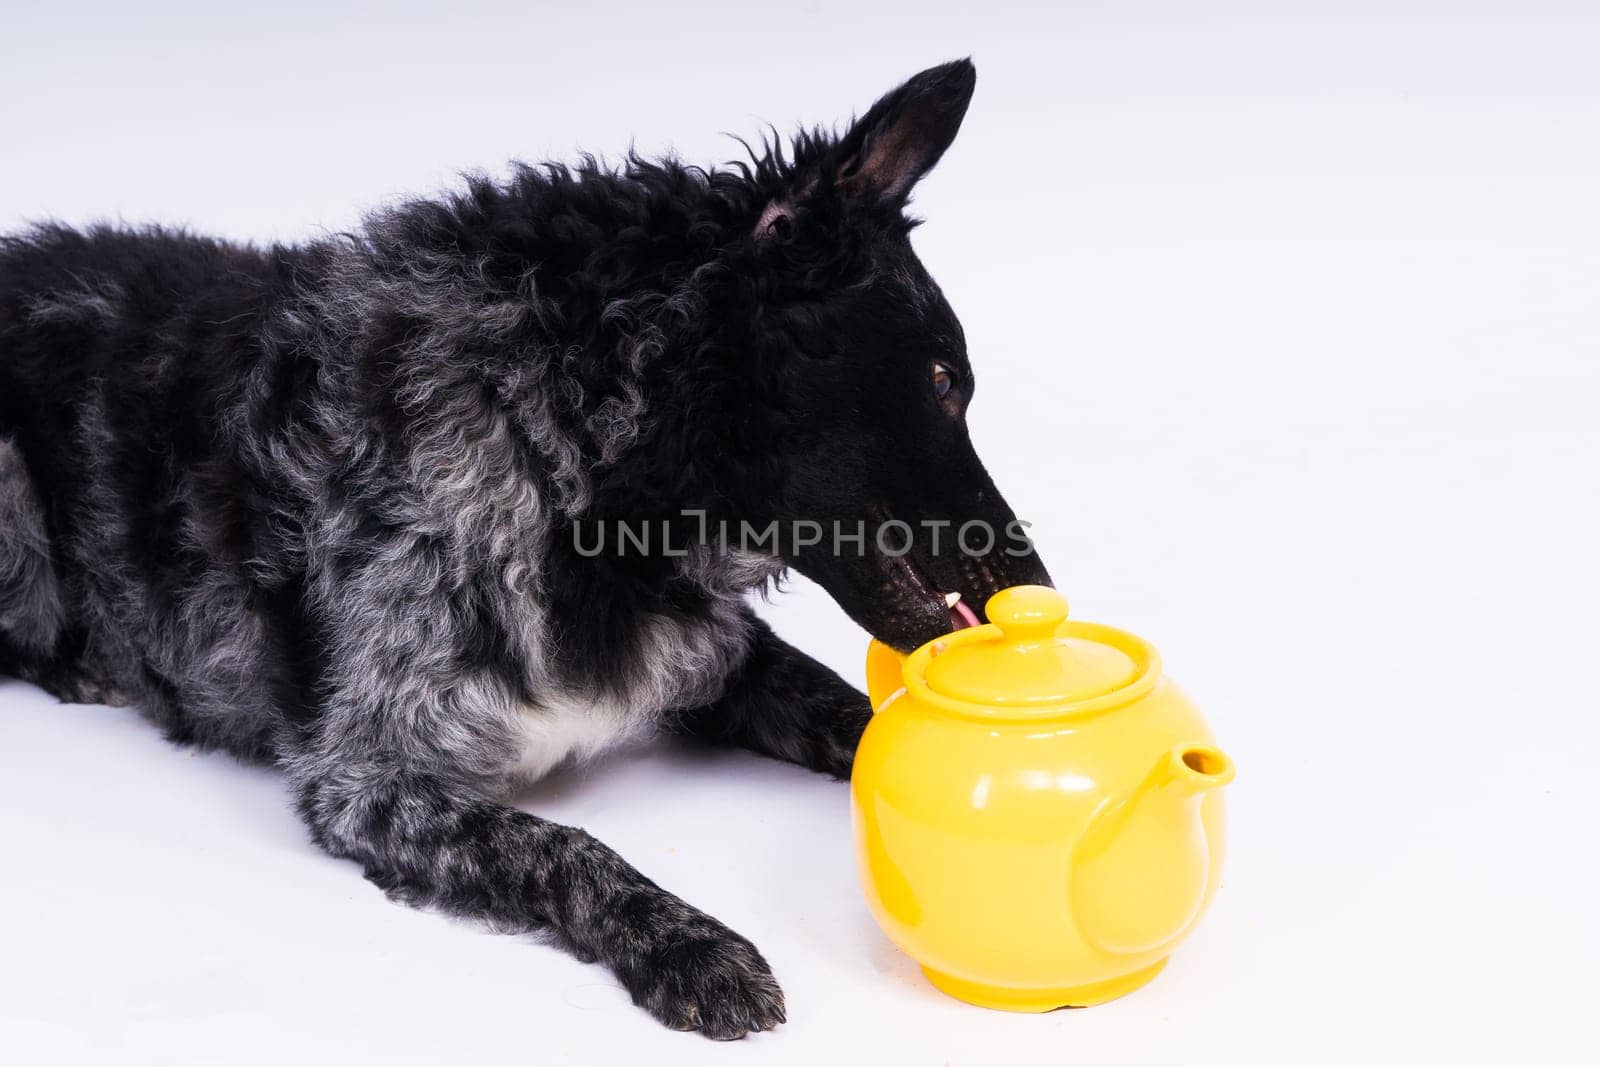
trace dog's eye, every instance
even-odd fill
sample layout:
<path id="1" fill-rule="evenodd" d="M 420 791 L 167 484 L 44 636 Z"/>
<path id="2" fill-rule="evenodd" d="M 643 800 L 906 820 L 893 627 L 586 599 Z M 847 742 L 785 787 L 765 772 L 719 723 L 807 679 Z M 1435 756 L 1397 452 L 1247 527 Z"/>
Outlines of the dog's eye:
<path id="1" fill-rule="evenodd" d="M 954 384 L 954 374 L 948 367 L 940 363 L 934 363 L 932 369 L 932 379 L 933 389 L 937 398 L 942 399 L 947 396 Z"/>

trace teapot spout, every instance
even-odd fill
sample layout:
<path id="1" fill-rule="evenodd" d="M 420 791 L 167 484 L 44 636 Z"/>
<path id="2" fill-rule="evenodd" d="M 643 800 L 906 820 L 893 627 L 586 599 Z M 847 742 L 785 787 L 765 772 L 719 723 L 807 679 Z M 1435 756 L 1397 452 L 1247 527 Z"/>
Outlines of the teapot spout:
<path id="1" fill-rule="evenodd" d="M 1159 783 L 1186 795 L 1199 793 L 1224 786 L 1233 780 L 1235 774 L 1234 761 L 1219 749 L 1210 744 L 1184 744 L 1173 748 L 1162 757 L 1152 774 L 1153 784 Z"/>
<path id="2" fill-rule="evenodd" d="M 869 700 L 874 713 L 881 709 L 885 702 L 904 687 L 903 666 L 907 657 L 886 644 L 874 639 L 869 644 L 866 662 L 866 676 Z"/>
<path id="3" fill-rule="evenodd" d="M 1221 844 L 1209 840 L 1202 795 L 1232 781 L 1235 771 L 1231 759 L 1210 743 L 1191 742 L 1177 745 L 1161 754 L 1135 789 L 1100 813 L 1082 838 L 1073 857 L 1071 894 L 1076 922 L 1088 940 L 1105 951 L 1131 954 L 1155 951 L 1182 936 L 1202 910 L 1214 883 L 1213 863 Z"/>

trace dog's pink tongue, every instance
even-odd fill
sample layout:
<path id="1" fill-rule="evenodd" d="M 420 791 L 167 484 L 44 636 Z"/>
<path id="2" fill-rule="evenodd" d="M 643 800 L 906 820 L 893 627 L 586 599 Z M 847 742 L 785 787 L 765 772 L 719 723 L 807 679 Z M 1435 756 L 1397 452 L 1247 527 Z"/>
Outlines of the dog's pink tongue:
<path id="1" fill-rule="evenodd" d="M 974 611 L 962 601 L 961 594 L 957 592 L 953 592 L 946 595 L 946 602 L 950 612 L 952 629 L 957 630 L 968 627 L 975 627 L 981 624 Z"/>

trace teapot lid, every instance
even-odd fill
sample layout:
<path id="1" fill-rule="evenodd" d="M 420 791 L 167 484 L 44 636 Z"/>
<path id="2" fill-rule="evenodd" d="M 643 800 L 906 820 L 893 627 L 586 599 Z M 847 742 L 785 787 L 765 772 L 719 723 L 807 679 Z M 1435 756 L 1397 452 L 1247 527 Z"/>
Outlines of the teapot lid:
<path id="1" fill-rule="evenodd" d="M 1091 623 L 1068 621 L 1068 601 L 1053 589 L 1041 586 L 1016 586 L 995 594 L 985 606 L 991 625 L 960 631 L 921 648 L 913 658 L 923 670 L 907 669 L 908 683 L 914 673 L 920 674 L 929 693 L 964 705 L 985 707 L 1000 711 L 1047 711 L 1055 713 L 1101 710 L 1127 702 L 1151 690 L 1160 674 L 1159 658 L 1152 647 L 1132 634 Z"/>

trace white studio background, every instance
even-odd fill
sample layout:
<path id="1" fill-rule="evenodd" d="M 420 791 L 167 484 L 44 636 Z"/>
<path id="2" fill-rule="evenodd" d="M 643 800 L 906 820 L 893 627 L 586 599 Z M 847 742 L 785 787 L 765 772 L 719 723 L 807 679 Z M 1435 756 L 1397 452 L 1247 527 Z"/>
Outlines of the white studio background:
<path id="1" fill-rule="evenodd" d="M 0 227 L 38 218 L 158 220 L 262 242 L 350 227 L 365 207 L 447 185 L 460 170 L 630 146 L 714 164 L 737 153 L 721 133 L 841 120 L 920 67 L 970 52 L 980 83 L 963 135 L 917 196 L 919 250 L 963 317 L 982 384 L 972 418 L 979 449 L 1081 616 L 1130 628 L 1155 642 L 1238 762 L 1229 873 L 1212 913 L 1159 980 L 1134 996 L 1093 1010 L 1015 1017 L 968 1007 L 935 994 L 873 928 L 854 881 L 845 788 L 753 757 L 660 746 L 562 774 L 523 799 L 528 809 L 586 826 L 664 884 L 753 938 L 786 986 L 790 1024 L 732 1047 L 665 1031 L 630 1006 L 607 974 L 544 948 L 389 904 L 356 870 L 312 850 L 275 775 L 171 748 L 127 711 L 57 705 L 29 686 L 0 682 L 0 1060 L 15 1064 L 629 1063 L 1120 1064 L 1553 1059 L 1592 1046 L 1596 958 L 1597 571 L 1600 368 L 1600 7 L 1584 2 L 852 4 L 309 4 L 288 0 L 229 15 L 218 5 L 7 2 L 0 9 Z M 855 678 L 866 638 L 816 588 L 799 583 L 768 612 L 784 634 Z"/>

